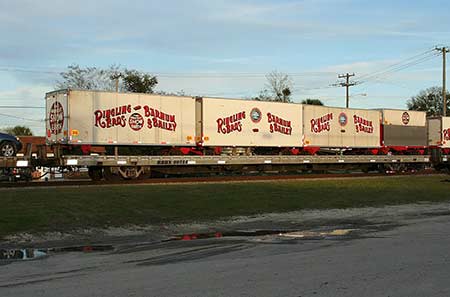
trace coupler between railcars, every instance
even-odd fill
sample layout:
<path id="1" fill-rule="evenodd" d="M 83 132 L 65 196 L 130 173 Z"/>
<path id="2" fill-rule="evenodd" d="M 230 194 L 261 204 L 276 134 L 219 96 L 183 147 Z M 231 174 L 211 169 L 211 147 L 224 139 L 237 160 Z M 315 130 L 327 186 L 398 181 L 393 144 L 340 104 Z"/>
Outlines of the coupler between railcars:
<path id="1" fill-rule="evenodd" d="M 431 148 L 430 151 L 431 152 L 431 156 L 430 160 L 432 165 L 435 170 L 440 171 L 444 171 L 448 173 L 450 173 L 450 160 L 449 162 L 448 156 L 443 154 L 443 150 L 439 148 Z"/>

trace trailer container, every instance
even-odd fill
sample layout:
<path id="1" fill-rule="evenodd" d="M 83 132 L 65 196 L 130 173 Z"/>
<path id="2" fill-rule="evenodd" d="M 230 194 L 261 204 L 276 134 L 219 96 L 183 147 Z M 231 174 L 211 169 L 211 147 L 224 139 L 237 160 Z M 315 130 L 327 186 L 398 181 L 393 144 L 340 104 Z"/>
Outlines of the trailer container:
<path id="1" fill-rule="evenodd" d="M 450 117 L 434 117 L 428 119 L 428 145 L 435 147 L 439 147 L 443 148 L 448 149 L 450 148 Z"/>
<path id="2" fill-rule="evenodd" d="M 46 134 L 48 143 L 107 145 L 123 145 L 178 146 L 195 145 L 195 99 L 191 97 L 175 96 L 165 96 L 149 94 L 104 92 L 96 91 L 68 90 L 61 90 L 46 94 Z"/>
<path id="3" fill-rule="evenodd" d="M 298 104 L 294 104 L 248 100 L 213 98 L 203 98 L 198 101 L 199 114 L 201 114 L 202 121 L 197 130 L 197 134 L 202 136 L 203 144 L 205 146 L 268 147 L 297 147 L 302 145 L 302 105 Z"/>
<path id="4" fill-rule="evenodd" d="M 352 109 L 329 107 L 313 105 L 303 105 L 304 131 L 304 146 L 328 148 L 345 148 L 349 147 L 356 148 L 376 148 L 380 147 L 380 112 L 374 110 Z"/>
<path id="5" fill-rule="evenodd" d="M 419 111 L 399 110 L 381 109 L 382 116 L 383 132 L 383 142 L 384 146 L 395 146 L 399 147 L 414 146 L 427 146 L 427 140 L 426 113 Z"/>

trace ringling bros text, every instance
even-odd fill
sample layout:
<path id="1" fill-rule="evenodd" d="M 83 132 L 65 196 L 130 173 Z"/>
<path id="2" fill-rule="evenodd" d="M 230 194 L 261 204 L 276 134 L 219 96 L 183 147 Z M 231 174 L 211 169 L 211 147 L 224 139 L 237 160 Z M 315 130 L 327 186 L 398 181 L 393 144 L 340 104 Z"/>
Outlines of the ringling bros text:
<path id="1" fill-rule="evenodd" d="M 217 127 L 217 133 L 222 134 L 228 134 L 233 132 L 237 132 L 239 133 L 243 131 L 243 122 L 246 118 L 246 111 L 242 111 L 231 115 L 216 119 Z M 276 115 L 267 112 L 267 122 L 269 125 L 269 129 L 270 133 L 275 133 L 275 132 L 287 135 L 292 135 L 292 130 L 291 121 L 286 120 Z"/>
<path id="2" fill-rule="evenodd" d="M 106 109 L 99 109 L 94 112 L 94 121 L 95 126 L 103 129 L 115 127 L 125 127 L 129 125 L 131 129 L 137 131 L 145 126 L 149 129 L 156 128 L 162 129 L 170 131 L 175 131 L 177 126 L 175 115 L 163 112 L 163 111 L 150 107 L 146 105 L 142 106 L 138 105 L 133 107 L 133 106 L 129 104 Z"/>
<path id="3" fill-rule="evenodd" d="M 320 117 L 311 119 L 310 124 L 311 128 L 311 132 L 315 133 L 328 132 L 331 130 L 331 126 L 333 118 L 334 118 L 333 113 L 329 113 Z M 355 126 L 356 133 L 373 133 L 374 131 L 373 122 L 362 117 L 361 116 L 353 115 L 353 122 Z"/>

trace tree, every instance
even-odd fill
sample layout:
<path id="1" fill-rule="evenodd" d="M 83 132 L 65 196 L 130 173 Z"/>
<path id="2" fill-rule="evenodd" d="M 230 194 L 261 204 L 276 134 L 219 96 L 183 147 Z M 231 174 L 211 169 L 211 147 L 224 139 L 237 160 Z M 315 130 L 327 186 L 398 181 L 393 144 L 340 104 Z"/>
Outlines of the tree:
<path id="1" fill-rule="evenodd" d="M 442 115 L 443 107 L 442 88 L 438 87 L 432 87 L 425 90 L 420 91 L 418 95 L 414 96 L 407 101 L 407 106 L 409 110 L 426 111 L 427 116 L 437 116 Z M 450 100 L 449 102 L 450 94 L 447 92 L 447 114 L 449 114 Z"/>
<path id="2" fill-rule="evenodd" d="M 316 99 L 308 99 L 310 98 L 307 99 L 302 101 L 301 104 L 315 105 L 319 105 L 321 106 L 325 105 L 320 101 L 322 100 Z"/>
<path id="3" fill-rule="evenodd" d="M 115 75 L 120 72 L 120 67 L 116 65 L 112 65 L 106 69 L 102 69 L 94 67 L 90 67 L 82 68 L 78 65 L 74 64 L 75 65 L 69 65 L 67 71 L 60 73 L 63 80 L 61 81 L 57 81 L 56 87 L 59 89 L 72 88 L 70 89 L 92 90 L 96 90 L 115 91 L 115 81 L 111 78 Z"/>
<path id="4" fill-rule="evenodd" d="M 264 90 L 261 90 L 259 95 L 251 99 L 258 101 L 274 101 L 273 98 L 267 89 L 262 89 Z"/>
<path id="5" fill-rule="evenodd" d="M 156 76 L 152 76 L 148 74 L 140 72 L 136 70 L 128 70 L 126 68 L 122 75 L 123 85 L 125 90 L 130 92 L 143 93 L 154 93 L 153 89 L 158 82 Z"/>
<path id="6" fill-rule="evenodd" d="M 92 90 L 116 91 L 116 82 L 118 83 L 117 87 L 118 91 L 136 92 L 145 93 L 153 93 L 154 88 L 158 82 L 156 77 L 133 69 L 124 69 L 117 65 L 112 65 L 105 69 L 90 67 L 83 68 L 75 64 L 68 66 L 68 71 L 60 73 L 62 80 L 57 82 L 56 86 L 58 89 L 73 88 L 71 89 Z"/>
<path id="7" fill-rule="evenodd" d="M 169 91 L 155 91 L 155 94 L 166 96 L 184 96 L 195 97 L 192 95 L 190 95 L 186 93 L 183 89 L 180 90 L 175 92 Z"/>
<path id="8" fill-rule="evenodd" d="M 19 136 L 32 136 L 33 134 L 30 128 L 29 127 L 17 125 L 17 126 L 12 127 L 8 127 L 4 129 L 5 132 L 12 135 Z"/>
<path id="9" fill-rule="evenodd" d="M 265 101 L 269 101 L 282 102 L 286 103 L 291 102 L 292 89 L 293 83 L 291 79 L 287 74 L 281 72 L 273 71 L 266 75 L 266 81 L 265 87 L 260 93 L 254 100 Z"/>

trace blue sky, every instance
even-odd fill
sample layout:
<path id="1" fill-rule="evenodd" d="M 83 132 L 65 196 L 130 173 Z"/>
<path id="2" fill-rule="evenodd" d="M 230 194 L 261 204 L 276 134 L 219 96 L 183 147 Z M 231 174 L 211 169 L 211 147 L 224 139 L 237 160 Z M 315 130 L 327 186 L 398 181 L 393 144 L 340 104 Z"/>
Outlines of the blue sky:
<path id="1" fill-rule="evenodd" d="M 284 0 L 213 0 L 119 1 L 113 0 L 81 1 L 18 0 L 12 1 L 0 0 L 0 105 L 44 106 L 44 93 L 53 90 L 60 71 L 74 63 L 84 66 L 106 67 L 115 64 L 156 74 L 159 78 L 158 90 L 177 92 L 181 90 L 188 94 L 243 98 L 259 94 L 265 83 L 265 74 L 273 70 L 291 74 L 294 84 L 293 100 L 297 102 L 307 98 L 317 98 L 332 106 L 343 106 L 345 102 L 345 88 L 328 87 L 336 82 L 338 73 L 355 72 L 355 80 L 365 82 L 351 88 L 351 107 L 364 108 L 405 108 L 405 101 L 427 87 L 441 86 L 442 64 L 440 56 L 431 56 L 435 45 L 450 45 L 450 2 L 446 1 Z M 0 127 L 22 124 L 29 125 L 36 134 L 44 134 L 44 109 L 0 109 Z M 416 55 L 425 60 L 402 70 L 364 80 L 367 76 Z M 368 96 L 357 96 L 363 92 Z"/>

